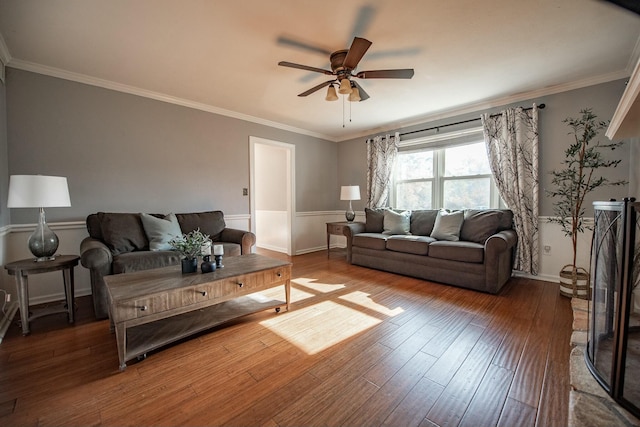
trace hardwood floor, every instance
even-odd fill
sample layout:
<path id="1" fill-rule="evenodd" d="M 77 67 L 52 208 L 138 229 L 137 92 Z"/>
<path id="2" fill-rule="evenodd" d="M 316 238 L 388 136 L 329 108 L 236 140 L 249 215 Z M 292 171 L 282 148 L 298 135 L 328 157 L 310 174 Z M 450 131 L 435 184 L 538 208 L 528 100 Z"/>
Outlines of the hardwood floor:
<path id="1" fill-rule="evenodd" d="M 173 425 L 290 426 L 324 425 L 369 426 L 566 426 L 569 386 L 569 357 L 572 316 L 569 299 L 559 296 L 558 284 L 515 278 L 496 296 L 348 265 L 340 251 L 332 250 L 330 260 L 324 251 L 293 257 L 292 311 L 275 314 L 272 310 L 246 317 L 148 355 L 146 360 L 131 364 L 120 373 L 115 340 L 106 321 L 94 321 L 90 297 L 78 298 L 77 322 L 69 326 L 63 313 L 32 321 L 31 336 L 23 337 L 17 325 L 12 325 L 0 347 L 0 426 L 60 425 L 109 426 Z M 260 250 L 277 258 L 284 255 Z"/>

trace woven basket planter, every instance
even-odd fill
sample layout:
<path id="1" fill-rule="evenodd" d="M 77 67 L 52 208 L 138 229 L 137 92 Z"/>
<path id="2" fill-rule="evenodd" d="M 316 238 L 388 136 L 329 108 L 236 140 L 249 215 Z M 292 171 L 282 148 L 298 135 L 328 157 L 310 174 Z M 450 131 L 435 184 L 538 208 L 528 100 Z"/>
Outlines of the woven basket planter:
<path id="1" fill-rule="evenodd" d="M 571 298 L 575 297 L 582 299 L 589 300 L 591 295 L 590 288 L 590 275 L 583 267 L 577 267 L 574 269 L 572 265 L 565 265 L 561 270 L 559 275 L 560 277 L 560 295 Z"/>

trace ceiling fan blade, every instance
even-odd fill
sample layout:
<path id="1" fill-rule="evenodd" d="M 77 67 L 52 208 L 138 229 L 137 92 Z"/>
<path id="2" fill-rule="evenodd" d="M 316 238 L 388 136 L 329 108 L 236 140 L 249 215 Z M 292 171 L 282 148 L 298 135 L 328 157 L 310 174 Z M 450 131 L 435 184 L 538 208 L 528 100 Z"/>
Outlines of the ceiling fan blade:
<path id="1" fill-rule="evenodd" d="M 363 5 L 358 11 L 357 17 L 354 24 L 351 34 L 352 38 L 360 35 L 364 35 L 367 33 L 371 23 L 376 15 L 376 8 L 371 5 Z"/>
<path id="2" fill-rule="evenodd" d="M 288 36 L 280 36 L 276 39 L 278 44 L 285 45 L 300 49 L 322 54 L 328 56 L 333 52 L 323 47 L 315 45 L 310 42 L 308 42 Z"/>
<path id="3" fill-rule="evenodd" d="M 299 94 L 298 96 L 300 97 L 304 97 L 309 95 L 329 85 L 331 83 L 336 81 L 334 80 L 331 80 L 324 82 L 306 91 Z"/>
<path id="4" fill-rule="evenodd" d="M 356 73 L 356 77 L 364 79 L 379 78 L 411 79 L 414 74 L 414 69 L 394 69 L 392 70 L 380 70 L 364 71 Z"/>
<path id="5" fill-rule="evenodd" d="M 352 80 L 352 82 L 358 89 L 359 94 L 361 99 L 360 102 L 364 101 L 370 98 L 370 97 L 362 87 L 356 81 Z"/>
<path id="6" fill-rule="evenodd" d="M 343 66 L 351 70 L 355 69 L 362 58 L 371 45 L 373 43 L 363 38 L 355 37 L 344 60 Z"/>
<path id="7" fill-rule="evenodd" d="M 288 67 L 293 68 L 304 70 L 317 72 L 328 75 L 333 75 L 333 72 L 328 70 L 318 68 L 299 64 L 289 62 L 285 61 L 282 61 L 277 64 L 280 66 Z"/>

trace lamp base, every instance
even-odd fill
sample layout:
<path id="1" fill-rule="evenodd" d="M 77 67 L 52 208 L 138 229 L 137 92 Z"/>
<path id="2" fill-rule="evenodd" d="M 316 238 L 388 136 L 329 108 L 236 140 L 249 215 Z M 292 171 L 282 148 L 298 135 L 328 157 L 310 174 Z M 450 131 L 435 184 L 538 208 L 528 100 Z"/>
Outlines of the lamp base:
<path id="1" fill-rule="evenodd" d="M 346 210 L 345 215 L 347 222 L 353 222 L 355 218 L 355 212 L 353 211 L 347 211 Z"/>
<path id="2" fill-rule="evenodd" d="M 33 233 L 29 238 L 28 242 L 28 246 L 32 254 L 36 257 L 35 261 L 40 262 L 53 260 L 55 258 L 55 254 L 58 248 L 59 242 L 57 235 L 52 231 L 46 223 L 44 209 L 40 208 L 39 221 Z"/>

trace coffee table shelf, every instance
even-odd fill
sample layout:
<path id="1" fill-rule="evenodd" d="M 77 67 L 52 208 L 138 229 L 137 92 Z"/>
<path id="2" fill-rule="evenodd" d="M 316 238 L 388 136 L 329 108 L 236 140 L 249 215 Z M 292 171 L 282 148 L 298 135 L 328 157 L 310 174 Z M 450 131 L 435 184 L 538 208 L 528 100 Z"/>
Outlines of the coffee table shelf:
<path id="1" fill-rule="evenodd" d="M 271 309 L 277 310 L 286 307 L 286 301 L 269 299 L 255 295 L 248 295 L 197 310 L 188 312 L 148 323 L 127 328 L 127 339 L 125 357 L 126 361 L 134 359 L 145 355 L 149 352 L 190 336 L 240 317 Z"/>
<path id="2" fill-rule="evenodd" d="M 208 273 L 181 274 L 179 266 L 105 276 L 109 299 L 109 313 L 112 327 L 115 331 L 120 370 L 124 370 L 128 361 L 171 343 L 236 318 L 268 309 L 290 309 L 290 293 L 291 263 L 255 254 L 225 258 L 225 268 Z M 284 286 L 284 300 L 272 299 L 262 296 L 258 292 Z"/>

